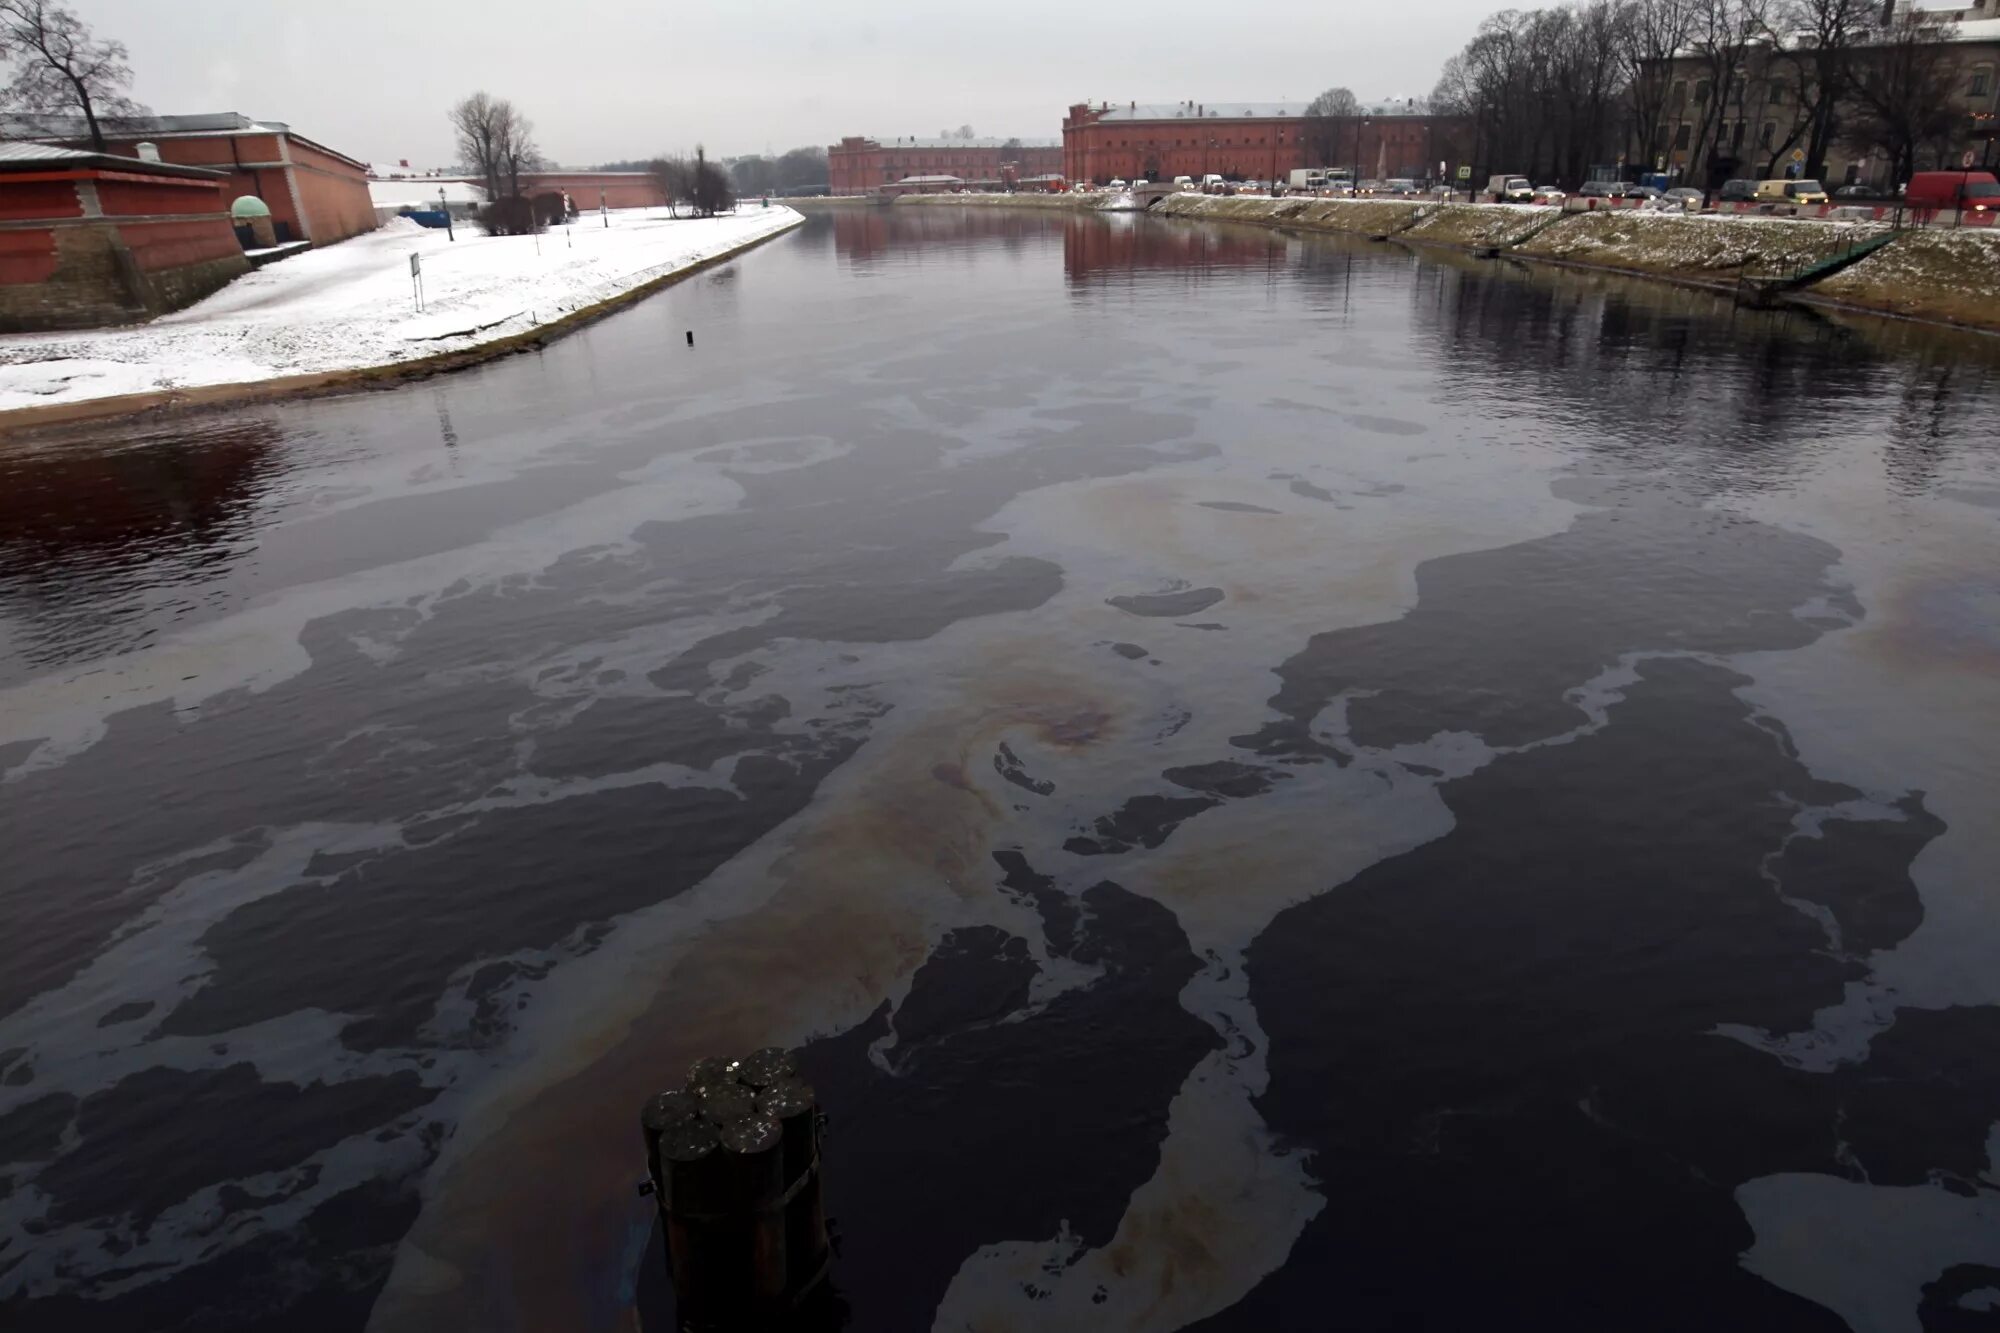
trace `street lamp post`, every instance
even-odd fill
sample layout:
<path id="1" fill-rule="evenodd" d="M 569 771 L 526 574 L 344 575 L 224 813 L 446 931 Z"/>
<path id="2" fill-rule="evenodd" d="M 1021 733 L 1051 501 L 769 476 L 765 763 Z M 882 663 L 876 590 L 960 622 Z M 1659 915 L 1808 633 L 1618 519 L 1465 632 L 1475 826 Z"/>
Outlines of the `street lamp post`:
<path id="1" fill-rule="evenodd" d="M 440 202 L 440 208 L 445 214 L 447 226 L 448 242 L 455 243 L 455 233 L 446 197 L 446 187 L 441 184 L 439 188 Z"/>

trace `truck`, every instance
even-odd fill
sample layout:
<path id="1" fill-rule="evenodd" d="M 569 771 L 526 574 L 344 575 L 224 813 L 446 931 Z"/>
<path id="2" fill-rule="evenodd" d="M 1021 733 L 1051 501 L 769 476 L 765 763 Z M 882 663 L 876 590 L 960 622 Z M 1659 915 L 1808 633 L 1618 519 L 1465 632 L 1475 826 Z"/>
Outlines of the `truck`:
<path id="1" fill-rule="evenodd" d="M 1321 168 L 1294 169 L 1290 171 L 1287 183 L 1291 190 L 1317 192 L 1346 190 L 1352 184 L 1352 172 L 1345 168 Z"/>
<path id="2" fill-rule="evenodd" d="M 1958 209 L 1961 221 L 1984 222 L 2000 212 L 2000 182 L 1992 172 L 1966 169 L 1959 171 L 1935 171 L 1914 173 L 1903 192 L 1904 204 L 1917 209 Z"/>
<path id="3" fill-rule="evenodd" d="M 1534 196 L 1534 186 L 1527 177 L 1516 174 L 1503 173 L 1491 176 L 1483 194 L 1488 201 L 1496 203 L 1531 203 Z"/>

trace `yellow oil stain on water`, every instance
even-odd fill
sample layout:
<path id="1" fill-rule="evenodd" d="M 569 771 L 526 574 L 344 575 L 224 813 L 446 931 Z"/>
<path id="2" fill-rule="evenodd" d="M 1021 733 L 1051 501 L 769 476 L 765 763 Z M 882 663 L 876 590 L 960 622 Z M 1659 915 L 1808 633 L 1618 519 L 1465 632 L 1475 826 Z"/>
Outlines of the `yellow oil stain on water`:
<path id="1" fill-rule="evenodd" d="M 579 1311 L 599 1303 L 580 1284 L 618 1285 L 604 1266 L 619 1254 L 632 1217 L 633 1109 L 702 1055 L 798 1041 L 860 1023 L 886 997 L 900 995 L 945 928 L 980 913 L 966 902 L 998 895 L 992 881 L 993 828 L 1005 811 L 964 774 L 1006 734 L 1032 735 L 1056 750 L 1101 744 L 1118 733 L 1116 706 L 1041 666 L 1030 676 L 1002 670 L 984 692 L 899 734 L 869 742 L 788 831 L 756 908 L 710 921 L 680 940 L 654 975 L 632 974 L 624 1011 L 593 1013 L 577 1028 L 559 1080 L 486 1108 L 460 1132 L 487 1136 L 444 1164 L 370 1325 L 387 1330 L 450 1327 L 579 1328 Z M 694 893 L 730 889 L 727 873 Z"/>
<path id="2" fill-rule="evenodd" d="M 1030 862 L 1054 870 L 1060 821 L 1016 822 L 1011 804 L 1027 797 L 993 774 L 994 752 L 1006 740 L 1030 773 L 1103 815 L 1170 764 L 1227 756 L 1229 739 L 1266 719 L 1274 665 L 1320 630 L 1392 618 L 1414 601 L 1414 568 L 1425 558 L 1559 531 L 1575 507 L 1549 498 L 1521 505 L 1383 506 L 1361 514 L 1216 476 L 1146 476 L 1049 488 L 1020 497 L 984 526 L 1009 535 L 983 556 L 1047 558 L 1064 568 L 1063 592 L 1036 611 L 965 620 L 916 647 L 891 649 L 890 711 L 795 819 L 660 911 L 675 924 L 576 1004 L 553 1006 L 539 1048 L 477 1089 L 438 1165 L 369 1327 L 379 1333 L 461 1326 L 581 1331 L 619 1326 L 604 1297 L 629 1275 L 612 1272 L 634 1217 L 635 1107 L 699 1056 L 847 1031 L 902 994 L 940 936 L 960 924 L 1017 920 L 1021 909 L 997 884 L 992 851 L 1052 839 Z M 1091 1328 L 1091 1287 L 1111 1283 L 1120 1327 L 1168 1329 L 1224 1307 L 1280 1262 L 1322 1199 L 1268 1136 L 1251 1100 L 1263 1085 L 1262 1064 L 1222 1052 L 1199 1065 L 1176 1098 L 1158 1172 L 1134 1197 L 1114 1243 L 1075 1262 L 1057 1301 Z M 1397 824 L 1419 838 L 1442 823 L 1428 790 L 1389 788 L 1378 775 L 1324 766 L 1345 813 L 1298 781 L 1192 819 L 1162 851 L 1086 868 L 1174 910 L 1197 957 L 1210 950 L 1235 970 L 1222 995 L 1183 1000 L 1209 1022 L 1253 1022 L 1235 959 L 1275 913 L 1385 854 Z M 1055 1327 L 1056 1304 L 1021 1305 L 1003 1291 L 1010 1270 L 1046 1256 L 1047 1241 L 1027 1240 L 970 1255 L 946 1303 L 984 1329 Z M 1174 585 L 1223 588 L 1226 636 L 1125 614 L 1104 599 Z M 1108 652 L 1111 640 L 1175 634 L 1162 665 L 1141 666 Z M 1215 511 L 1199 501 L 1239 501 L 1283 510 L 1280 514 Z M 1185 730 L 1162 726 L 1179 701 Z"/>

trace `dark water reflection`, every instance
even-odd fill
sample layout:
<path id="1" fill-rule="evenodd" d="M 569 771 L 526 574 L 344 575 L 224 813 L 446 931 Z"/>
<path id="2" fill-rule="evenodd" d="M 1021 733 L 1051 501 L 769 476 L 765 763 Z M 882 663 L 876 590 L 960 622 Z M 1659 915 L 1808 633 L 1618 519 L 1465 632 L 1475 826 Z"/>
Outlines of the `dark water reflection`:
<path id="1" fill-rule="evenodd" d="M 640 1094 L 707 1049 L 796 1042 L 831 1111 L 842 1286 L 860 1329 L 1457 1327 L 1503 1317 L 1554 1327 L 1961 1328 L 1990 1316 L 2000 1234 L 2000 931 L 1989 902 L 2000 838 L 2000 474 L 1992 345 L 1888 323 L 1737 309 L 1705 292 L 1270 231 L 1007 209 L 842 210 L 539 354 L 391 392 L 0 444 L 0 1303 L 18 1329 L 625 1327 L 634 1302 L 661 1318 L 629 1129 Z"/>

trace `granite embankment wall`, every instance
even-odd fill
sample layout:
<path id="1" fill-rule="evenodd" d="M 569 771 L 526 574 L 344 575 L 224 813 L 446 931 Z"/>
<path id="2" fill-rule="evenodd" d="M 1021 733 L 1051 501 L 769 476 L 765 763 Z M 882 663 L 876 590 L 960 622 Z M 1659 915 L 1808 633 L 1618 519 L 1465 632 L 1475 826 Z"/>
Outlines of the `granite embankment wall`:
<path id="1" fill-rule="evenodd" d="M 1560 213 L 1556 208 L 1359 200 L 1230 198 L 1187 194 L 1168 197 L 1150 210 L 1156 215 L 1223 220 L 1478 250 L 1496 250 L 1511 257 L 1732 289 L 1742 278 L 1782 276 L 1845 252 L 1856 242 L 1884 234 L 1888 223 L 1809 220 L 1748 215 L 1686 215 L 1633 211 Z M 2000 332 L 2000 230 L 1972 228 L 1959 230 L 1909 230 L 1852 266 L 1795 294 L 1796 299 Z"/>

